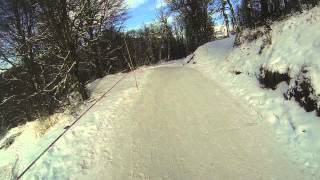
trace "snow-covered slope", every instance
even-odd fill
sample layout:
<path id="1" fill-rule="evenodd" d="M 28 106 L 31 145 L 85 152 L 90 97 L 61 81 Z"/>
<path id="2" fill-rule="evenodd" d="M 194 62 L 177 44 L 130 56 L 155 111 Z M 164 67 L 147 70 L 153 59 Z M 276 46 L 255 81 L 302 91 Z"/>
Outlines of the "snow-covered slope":
<path id="1" fill-rule="evenodd" d="M 266 67 L 271 70 L 285 73 L 289 68 L 289 75 L 293 77 L 297 76 L 303 66 L 307 67 L 308 73 L 310 75 L 313 87 L 316 91 L 316 94 L 320 94 L 320 7 L 318 7 L 299 15 L 295 16 L 281 22 L 272 25 L 272 31 L 271 35 L 272 39 L 272 45 L 266 47 L 261 55 L 258 54 L 260 48 L 262 44 L 262 38 L 253 43 L 244 45 L 234 51 L 228 58 L 238 71 L 248 72 L 252 74 L 258 71 L 261 65 Z"/>
<path id="2" fill-rule="evenodd" d="M 257 119 L 271 122 L 277 131 L 275 135 L 281 141 L 288 144 L 290 150 L 289 152 L 296 161 L 305 164 L 305 169 L 311 170 L 313 174 L 317 174 L 320 163 L 320 118 L 316 116 L 315 112 L 308 113 L 293 100 L 285 100 L 283 95 L 293 85 L 297 79 L 302 68 L 306 68 L 313 87 L 316 94 L 320 94 L 320 8 L 318 7 L 302 14 L 272 25 L 272 44 L 265 47 L 260 55 L 259 53 L 264 37 L 258 39 L 250 43 L 245 43 L 237 48 L 233 48 L 234 37 L 227 39 L 208 43 L 198 49 L 195 53 L 194 61 L 198 62 L 192 67 L 199 69 L 208 76 L 228 87 L 233 94 L 242 98 L 244 104 L 257 113 L 256 115 Z M 284 82 L 279 84 L 276 90 L 262 89 L 257 78 L 261 67 L 282 73 L 288 73 L 292 79 L 290 85 Z"/>

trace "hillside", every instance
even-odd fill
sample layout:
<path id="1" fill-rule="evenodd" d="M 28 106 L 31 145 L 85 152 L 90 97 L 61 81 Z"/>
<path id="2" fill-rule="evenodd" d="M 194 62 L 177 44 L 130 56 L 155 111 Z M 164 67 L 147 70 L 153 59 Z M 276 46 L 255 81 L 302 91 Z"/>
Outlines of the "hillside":
<path id="1" fill-rule="evenodd" d="M 318 152 L 320 148 L 319 140 L 320 136 L 319 130 L 320 126 L 319 116 L 320 95 L 320 91 L 319 87 L 320 83 L 320 58 L 319 45 L 320 33 L 320 8 L 318 7 L 299 15 L 274 23 L 271 27 L 272 31 L 255 40 L 248 42 L 247 38 L 255 34 L 259 31 L 264 32 L 264 29 L 249 31 L 244 32 L 241 39 L 243 44 L 238 47 L 228 49 L 234 41 L 234 37 L 229 40 L 223 40 L 206 44 L 198 49 L 195 53 L 194 61 L 197 62 L 196 68 L 200 68 L 206 75 L 217 81 L 222 83 L 224 87 L 228 87 L 233 95 L 241 97 L 244 104 L 257 113 L 258 121 L 268 121 L 275 127 L 276 131 L 275 136 L 284 143 L 288 143 L 289 148 L 295 159 L 301 163 L 305 164 L 307 169 L 312 169 L 313 173 L 316 173 L 319 166 L 320 158 Z M 261 48 L 267 38 L 271 37 L 272 43 L 267 45 L 261 53 Z"/>

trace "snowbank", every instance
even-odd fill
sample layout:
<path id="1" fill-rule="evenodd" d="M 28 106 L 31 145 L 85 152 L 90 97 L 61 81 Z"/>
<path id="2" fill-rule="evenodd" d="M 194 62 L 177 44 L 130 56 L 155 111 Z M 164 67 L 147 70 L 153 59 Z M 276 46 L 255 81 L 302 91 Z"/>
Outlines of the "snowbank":
<path id="1" fill-rule="evenodd" d="M 103 148 L 96 148 L 94 147 L 103 144 L 95 142 L 95 137 L 98 133 L 102 125 L 107 126 L 112 119 L 116 110 L 119 105 L 126 107 L 137 92 L 136 88 L 135 79 L 132 72 L 122 81 L 86 115 L 59 140 L 30 170 L 22 179 L 36 179 L 44 177 L 47 179 L 65 179 L 72 178 L 72 175 L 76 175 L 80 171 L 84 171 L 85 166 L 96 164 L 100 161 L 90 158 L 90 156 Z M 78 115 L 85 110 L 98 98 L 104 93 L 125 74 L 121 74 L 109 75 L 103 78 L 90 83 L 87 87 L 91 94 L 91 98 L 80 107 L 74 114 L 67 111 L 63 113 L 54 114 L 49 120 L 37 120 L 26 124 L 26 125 L 12 129 L 8 132 L 4 138 L 0 140 L 0 147 L 5 144 L 9 145 L 0 149 L 0 179 L 14 179 L 18 175 L 56 138 L 64 131 L 66 127 L 72 123 Z M 140 85 L 142 86 L 148 74 L 143 67 L 135 72 Z M 73 164 L 72 169 L 66 169 L 64 164 Z M 88 159 L 85 161 L 82 159 Z"/>
<path id="2" fill-rule="evenodd" d="M 305 164 L 305 171 L 310 170 L 313 175 L 318 176 L 317 172 L 320 164 L 320 119 L 316 116 L 315 112 L 308 113 L 293 100 L 285 100 L 283 94 L 287 92 L 290 87 L 294 86 L 295 80 L 297 80 L 300 72 L 304 66 L 307 70 L 307 74 L 317 95 L 320 93 L 320 14 L 320 8 L 318 7 L 302 14 L 277 23 L 271 26 L 272 30 L 272 44 L 265 47 L 260 55 L 259 53 L 264 37 L 258 39 L 250 43 L 245 43 L 237 48 L 233 48 L 234 36 L 228 39 L 221 40 L 208 43 L 198 48 L 195 54 L 194 60 L 198 63 L 192 67 L 199 69 L 208 76 L 228 87 L 233 94 L 242 98 L 244 103 L 251 109 L 256 112 L 258 121 L 269 121 L 272 125 L 276 127 L 276 135 L 279 140 L 289 145 L 290 153 L 297 162 Z M 288 73 L 292 79 L 289 85 L 284 82 L 279 84 L 276 90 L 262 89 L 257 79 L 261 67 L 265 67 L 269 70 L 282 73 Z"/>
<path id="3" fill-rule="evenodd" d="M 292 77 L 296 77 L 299 73 L 302 67 L 305 66 L 308 68 L 308 72 L 312 80 L 313 87 L 315 88 L 317 94 L 320 94 L 320 29 L 320 8 L 318 7 L 299 15 L 291 17 L 287 20 L 272 25 L 272 45 L 266 48 L 260 56 L 258 53 L 260 46 L 261 48 L 263 38 L 258 39 L 256 42 L 244 45 L 239 48 L 235 49 L 228 59 L 231 61 L 235 69 L 252 74 L 256 73 L 259 69 L 261 65 L 271 70 L 285 73 L 289 68 L 289 75 Z M 246 58 L 246 61 L 242 60 Z"/>

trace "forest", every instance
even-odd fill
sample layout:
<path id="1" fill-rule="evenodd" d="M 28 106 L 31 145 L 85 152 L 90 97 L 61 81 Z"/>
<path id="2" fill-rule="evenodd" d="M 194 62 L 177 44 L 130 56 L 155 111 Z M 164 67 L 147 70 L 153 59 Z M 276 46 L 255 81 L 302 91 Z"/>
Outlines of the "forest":
<path id="1" fill-rule="evenodd" d="M 246 28 L 252 29 L 262 26 L 268 26 L 272 23 L 290 16 L 294 16 L 317 5 L 319 0 L 199 0 L 166 0 L 166 5 L 158 9 L 158 16 L 155 22 L 136 30 L 126 30 L 124 23 L 129 17 L 125 0 L 0 0 L 0 137 L 9 129 L 40 117 L 52 114 L 68 106 L 74 105 L 74 101 L 81 102 L 89 98 L 90 94 L 86 89 L 86 84 L 109 74 L 132 71 L 140 66 L 153 64 L 183 58 L 193 52 L 200 46 L 206 43 L 217 39 L 214 27 L 222 24 L 226 29 L 226 36 L 240 33 Z"/>

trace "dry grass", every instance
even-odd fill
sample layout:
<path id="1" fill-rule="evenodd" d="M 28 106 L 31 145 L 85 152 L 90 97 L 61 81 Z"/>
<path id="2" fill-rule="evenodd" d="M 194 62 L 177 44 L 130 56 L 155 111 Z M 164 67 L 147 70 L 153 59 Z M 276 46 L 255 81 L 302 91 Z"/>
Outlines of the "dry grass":
<path id="1" fill-rule="evenodd" d="M 37 136 L 42 136 L 52 127 L 60 120 L 59 116 L 55 115 L 53 115 L 51 116 L 41 117 L 37 122 L 36 126 L 35 124 L 35 129 L 37 133 Z"/>

